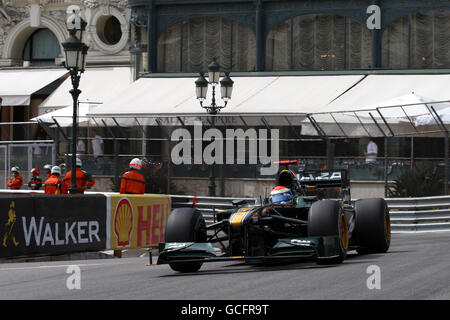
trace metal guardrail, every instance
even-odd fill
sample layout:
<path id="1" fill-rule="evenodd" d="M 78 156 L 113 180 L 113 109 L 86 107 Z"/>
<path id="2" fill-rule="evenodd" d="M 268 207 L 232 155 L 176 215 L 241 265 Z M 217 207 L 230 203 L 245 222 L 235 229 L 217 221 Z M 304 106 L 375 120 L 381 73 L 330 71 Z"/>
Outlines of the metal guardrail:
<path id="1" fill-rule="evenodd" d="M 450 196 L 437 196 L 435 197 L 407 198 L 387 198 L 386 200 L 390 210 L 391 230 L 393 233 L 416 232 L 431 232 L 450 231 Z M 256 203 L 256 198 L 211 197 L 197 196 L 196 199 L 196 206 L 202 213 L 208 223 L 214 222 L 214 215 L 217 210 L 233 208 L 232 200 L 246 200 L 250 205 Z M 172 208 L 187 206 L 192 206 L 193 202 L 194 196 L 176 195 L 170 195 L 172 204 Z M 0 190 L 0 193 L 29 193 L 29 190 Z M 96 194 L 102 192 L 86 192 Z"/>
<path id="2" fill-rule="evenodd" d="M 450 196 L 439 196 L 435 197 L 407 198 L 387 198 L 386 200 L 390 209 L 391 229 L 394 232 L 431 232 L 450 231 Z"/>
<path id="3" fill-rule="evenodd" d="M 387 198 L 386 201 L 390 210 L 391 230 L 393 233 L 414 232 L 429 232 L 450 231 L 450 196 L 439 196 L 437 197 L 409 198 Z M 214 215 L 217 210 L 233 208 L 232 200 L 247 200 L 249 204 L 256 204 L 256 198 L 235 198 L 213 197 L 197 197 L 196 202 L 196 206 L 203 214 L 207 223 L 211 223 L 215 220 Z M 171 195 L 172 207 L 175 208 L 183 206 L 191 206 L 193 203 L 194 196 L 181 196 Z"/>
<path id="4" fill-rule="evenodd" d="M 202 213 L 207 223 L 214 222 L 215 218 L 214 217 L 216 211 L 218 210 L 229 209 L 233 208 L 232 200 L 246 200 L 250 204 L 256 204 L 256 198 L 241 198 L 219 197 L 202 197 L 196 196 L 196 206 Z M 187 206 L 192 206 L 194 200 L 194 196 L 187 196 L 171 195 L 171 202 L 172 208 Z"/>

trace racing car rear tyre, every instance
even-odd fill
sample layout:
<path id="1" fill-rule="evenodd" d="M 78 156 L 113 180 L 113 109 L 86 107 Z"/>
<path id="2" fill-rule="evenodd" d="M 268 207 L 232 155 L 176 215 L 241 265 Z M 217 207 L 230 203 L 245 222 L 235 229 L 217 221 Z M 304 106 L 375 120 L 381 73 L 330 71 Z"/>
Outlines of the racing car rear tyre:
<path id="1" fill-rule="evenodd" d="M 206 242 L 206 223 L 201 213 L 195 208 L 177 208 L 172 211 L 167 220 L 165 234 L 165 243 L 174 242 Z M 203 264 L 200 262 L 187 262 L 183 263 L 169 263 L 170 267 L 175 271 L 183 272 L 197 272 Z"/>
<path id="2" fill-rule="evenodd" d="M 338 201 L 330 200 L 322 200 L 314 203 L 310 208 L 308 218 L 308 237 L 327 236 L 334 236 L 339 235 L 339 252 L 338 256 L 329 258 L 323 257 L 316 259 L 317 264 L 338 264 L 343 262 L 346 256 L 349 242 L 348 229 L 347 223 L 342 209 Z"/>
<path id="3" fill-rule="evenodd" d="M 363 199 L 355 201 L 355 225 L 354 234 L 356 243 L 359 247 L 356 251 L 361 254 L 370 253 L 384 253 L 388 251 L 391 237 L 389 211 L 385 200 L 381 198 L 371 198 L 369 199 Z"/>

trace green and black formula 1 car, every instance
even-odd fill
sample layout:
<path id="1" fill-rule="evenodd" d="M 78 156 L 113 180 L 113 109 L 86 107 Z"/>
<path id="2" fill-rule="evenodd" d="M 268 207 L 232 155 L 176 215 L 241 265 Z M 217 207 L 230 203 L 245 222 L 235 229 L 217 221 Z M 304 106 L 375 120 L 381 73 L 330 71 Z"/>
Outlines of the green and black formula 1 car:
<path id="1" fill-rule="evenodd" d="M 383 198 L 360 199 L 351 204 L 348 175 L 346 170 L 307 172 L 298 175 L 291 170 L 285 169 L 278 174 L 278 185 L 289 187 L 295 195 L 293 204 L 286 205 L 272 204 L 269 198 L 259 200 L 257 204 L 250 205 L 243 200 L 234 202 L 235 208 L 218 212 L 216 222 L 207 225 L 200 211 L 194 207 L 175 208 L 167 219 L 165 234 L 165 243 L 160 243 L 158 264 L 169 264 L 173 270 L 181 272 L 197 272 L 204 262 L 242 260 L 248 262 L 290 261 L 308 258 L 315 259 L 318 264 L 338 264 L 343 262 L 348 250 L 355 250 L 359 253 L 385 253 L 390 245 L 390 221 L 388 208 Z M 340 200 L 324 199 L 326 194 L 325 189 L 340 192 Z"/>

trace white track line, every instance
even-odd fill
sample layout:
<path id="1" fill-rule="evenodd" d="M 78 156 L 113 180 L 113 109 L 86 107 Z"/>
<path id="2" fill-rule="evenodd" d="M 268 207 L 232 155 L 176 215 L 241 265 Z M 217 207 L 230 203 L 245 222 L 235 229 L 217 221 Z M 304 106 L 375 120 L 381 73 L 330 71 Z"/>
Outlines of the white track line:
<path id="1" fill-rule="evenodd" d="M 132 262 L 117 262 L 113 263 L 106 264 L 106 263 L 86 264 L 78 264 L 74 263 L 72 264 L 54 265 L 42 266 L 44 265 L 32 267 L 26 267 L 6 268 L 0 268 L 0 271 L 24 270 L 38 269 L 57 268 L 67 267 L 75 265 L 80 267 L 99 266 L 108 266 L 120 264 L 129 264 Z"/>

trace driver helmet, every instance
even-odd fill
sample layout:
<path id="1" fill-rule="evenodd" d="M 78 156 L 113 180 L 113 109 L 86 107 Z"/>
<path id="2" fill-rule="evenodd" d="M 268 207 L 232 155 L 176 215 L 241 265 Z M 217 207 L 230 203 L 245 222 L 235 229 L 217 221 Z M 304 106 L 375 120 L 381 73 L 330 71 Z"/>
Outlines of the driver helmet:
<path id="1" fill-rule="evenodd" d="M 294 197 L 290 189 L 285 187 L 286 186 L 277 186 L 271 190 L 270 197 L 271 203 L 276 204 L 293 204 L 294 202 Z"/>
<path id="2" fill-rule="evenodd" d="M 33 168 L 31 171 L 31 172 L 33 176 L 37 176 L 41 173 L 40 172 L 38 168 Z"/>

